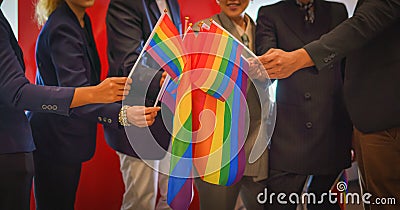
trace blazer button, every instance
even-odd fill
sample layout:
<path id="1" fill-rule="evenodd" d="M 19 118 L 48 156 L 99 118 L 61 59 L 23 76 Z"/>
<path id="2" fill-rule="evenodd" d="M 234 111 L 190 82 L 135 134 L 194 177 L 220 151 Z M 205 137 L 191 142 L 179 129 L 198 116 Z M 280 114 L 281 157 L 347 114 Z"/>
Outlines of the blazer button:
<path id="1" fill-rule="evenodd" d="M 310 129 L 311 129 L 313 125 L 312 122 L 307 122 L 306 125 L 307 128 Z"/>
<path id="2" fill-rule="evenodd" d="M 105 116 L 103 119 L 103 122 L 107 122 L 107 118 Z"/>
<path id="3" fill-rule="evenodd" d="M 324 63 L 328 63 L 330 60 L 327 58 L 325 58 L 323 59 Z"/>
<path id="4" fill-rule="evenodd" d="M 52 108 L 53 110 L 57 110 L 58 109 L 57 105 L 53 105 Z"/>
<path id="5" fill-rule="evenodd" d="M 311 98 L 311 93 L 307 92 L 304 94 L 304 98 L 307 100 L 310 100 Z"/>
<path id="6" fill-rule="evenodd" d="M 108 123 L 111 124 L 112 123 L 112 119 L 108 119 Z"/>
<path id="7" fill-rule="evenodd" d="M 46 105 L 42 105 L 41 107 L 44 111 L 45 109 L 46 111 L 47 107 Z"/>

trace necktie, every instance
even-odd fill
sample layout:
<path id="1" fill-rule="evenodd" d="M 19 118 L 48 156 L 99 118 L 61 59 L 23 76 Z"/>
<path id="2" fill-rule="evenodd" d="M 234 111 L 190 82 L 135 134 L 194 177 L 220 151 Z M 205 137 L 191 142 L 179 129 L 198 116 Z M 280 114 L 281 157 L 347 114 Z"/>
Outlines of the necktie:
<path id="1" fill-rule="evenodd" d="M 245 32 L 241 37 L 242 41 L 242 42 L 245 46 L 249 48 L 249 38 Z"/>
<path id="2" fill-rule="evenodd" d="M 297 5 L 299 6 L 301 10 L 305 12 L 305 17 L 304 19 L 306 23 L 314 23 L 315 18 L 314 11 L 314 0 L 310 0 L 310 2 L 305 4 L 302 3 L 298 0 L 296 0 Z"/>

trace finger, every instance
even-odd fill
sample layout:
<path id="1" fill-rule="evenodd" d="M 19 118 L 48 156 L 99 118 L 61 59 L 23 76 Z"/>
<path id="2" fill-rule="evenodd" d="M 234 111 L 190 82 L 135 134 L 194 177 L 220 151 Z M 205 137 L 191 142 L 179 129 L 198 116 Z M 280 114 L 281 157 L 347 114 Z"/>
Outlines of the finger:
<path id="1" fill-rule="evenodd" d="M 265 54 L 263 55 L 258 57 L 259 61 L 264 65 L 264 68 L 266 64 L 273 62 L 275 58 L 275 54 Z"/>
<path id="2" fill-rule="evenodd" d="M 271 48 L 263 55 L 269 55 L 273 53 L 275 53 L 281 51 L 280 49 L 272 48 Z"/>
<path id="3" fill-rule="evenodd" d="M 119 89 L 126 90 L 131 90 L 131 85 L 124 85 L 119 87 L 121 88 Z"/>
<path id="4" fill-rule="evenodd" d="M 122 96 L 121 97 L 125 95 L 127 95 L 124 90 L 115 90 L 117 91 L 112 91 L 112 94 L 114 94 L 118 96 Z M 128 92 L 129 94 L 129 91 Z"/>
<path id="5" fill-rule="evenodd" d="M 131 78 L 127 78 L 126 80 L 126 84 L 127 84 L 131 85 L 132 83 L 132 79 Z"/>
<path id="6" fill-rule="evenodd" d="M 129 90 L 124 90 L 123 92 L 122 90 L 122 95 L 125 96 L 129 95 L 130 90 L 129 92 Z"/>
<path id="7" fill-rule="evenodd" d="M 126 78 L 124 77 L 109 77 L 111 78 L 106 78 L 106 80 L 110 80 L 112 84 L 113 83 L 117 84 L 124 83 L 126 82 Z"/>
<path id="8" fill-rule="evenodd" d="M 149 126 L 154 125 L 152 124 L 156 121 L 154 120 L 150 121 L 147 121 L 147 126 Z"/>
<path id="9" fill-rule="evenodd" d="M 145 120 L 147 121 L 154 120 L 154 116 L 151 114 L 147 114 L 149 115 L 145 115 Z"/>
<path id="10" fill-rule="evenodd" d="M 112 77 L 110 78 L 114 83 L 118 84 L 122 84 L 125 85 L 126 83 L 130 84 L 132 83 L 132 79 L 131 78 L 123 77 Z"/>
<path id="11" fill-rule="evenodd" d="M 152 113 L 153 112 L 157 112 L 161 110 L 161 107 L 146 107 L 145 110 L 145 114 Z"/>

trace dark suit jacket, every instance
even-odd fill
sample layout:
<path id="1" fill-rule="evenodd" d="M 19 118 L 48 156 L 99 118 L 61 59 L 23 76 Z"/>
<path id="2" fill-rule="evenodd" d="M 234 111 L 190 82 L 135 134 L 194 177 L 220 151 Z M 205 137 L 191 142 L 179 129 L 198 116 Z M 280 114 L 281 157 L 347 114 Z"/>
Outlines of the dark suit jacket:
<path id="1" fill-rule="evenodd" d="M 364 132 L 374 132 L 400 126 L 400 55 L 399 51 L 400 45 L 400 0 L 360 0 L 353 17 L 342 24 L 326 35 L 322 36 L 320 40 L 307 45 L 304 47 L 309 54 L 319 70 L 323 69 L 344 56 L 347 56 L 346 71 L 346 75 L 344 88 L 346 103 L 352 120 L 356 128 Z"/>
<path id="2" fill-rule="evenodd" d="M 277 108 L 277 118 L 270 150 L 270 168 L 300 174 L 332 174 L 350 166 L 351 126 L 344 104 L 342 90 L 341 62 L 336 62 L 328 66 L 326 71 L 319 71 L 313 67 L 300 70 L 288 78 L 279 80 L 276 94 Z M 347 18 L 347 13 L 344 5 L 339 3 L 327 2 L 320 0 L 315 1 L 315 21 L 312 25 L 304 23 L 304 15 L 293 0 L 279 2 L 273 5 L 263 7 L 259 10 L 256 33 L 256 42 L 257 54 L 261 55 L 271 48 L 279 48 L 287 51 L 291 51 L 319 38 L 323 34 L 329 31 Z"/>
<path id="3" fill-rule="evenodd" d="M 53 86 L 69 86 L 74 87 L 87 86 L 91 85 L 91 69 L 96 58 L 95 55 L 89 53 L 88 42 L 85 35 L 85 31 L 80 25 L 76 17 L 68 5 L 64 2 L 52 13 L 41 31 L 37 41 L 36 58 L 38 67 L 37 78 L 37 84 Z M 113 104 L 102 105 L 90 105 L 74 109 L 69 117 L 43 113 L 30 113 L 30 119 L 34 140 L 37 147 L 37 155 L 47 157 L 66 162 L 80 162 L 85 161 L 91 158 L 95 150 L 95 142 L 96 138 L 97 122 L 105 124 L 112 127 L 118 127 L 118 115 L 121 105 L 117 103 Z M 90 33 L 92 33 L 89 17 L 85 14 L 85 27 L 88 27 Z"/>
<path id="4" fill-rule="evenodd" d="M 108 43 L 109 76 L 128 76 L 144 45 L 151 33 L 161 14 L 155 0 L 111 0 L 108 10 L 106 20 L 107 25 Z M 138 128 L 134 126 L 126 127 L 125 129 L 135 149 L 133 151 L 129 142 L 123 129 L 118 129 L 105 128 L 105 133 L 106 139 L 110 146 L 118 151 L 131 156 L 149 159 L 161 159 L 164 155 L 170 140 L 170 135 L 166 128 L 171 128 L 171 122 L 167 119 L 164 123 L 160 112 L 154 124 L 149 127 L 152 133 L 149 133 L 148 128 Z M 148 75 L 133 75 L 133 81 L 132 90 L 125 103 L 144 105 L 135 100 L 132 95 L 141 95 L 137 92 L 145 92 L 145 105 L 152 106 L 160 88 L 159 83 L 162 71 L 158 69 L 152 60 L 146 60 L 146 64 L 139 64 L 146 66 L 154 66 L 156 72 L 148 72 Z M 167 0 L 172 20 L 180 32 L 181 30 L 181 24 L 179 6 L 177 0 Z M 167 115 L 172 115 L 168 112 Z M 154 136 L 154 138 L 149 137 Z"/>
<path id="5" fill-rule="evenodd" d="M 10 26 L 0 9 L 0 101 L 0 154 L 23 152 L 29 152 L 33 151 L 35 147 L 32 139 L 31 128 L 25 115 L 24 110 L 40 111 L 68 115 L 70 105 L 74 92 L 74 88 L 45 87 L 41 87 L 30 84 L 26 78 L 24 72 L 25 68 L 23 60 L 23 55 Z"/>

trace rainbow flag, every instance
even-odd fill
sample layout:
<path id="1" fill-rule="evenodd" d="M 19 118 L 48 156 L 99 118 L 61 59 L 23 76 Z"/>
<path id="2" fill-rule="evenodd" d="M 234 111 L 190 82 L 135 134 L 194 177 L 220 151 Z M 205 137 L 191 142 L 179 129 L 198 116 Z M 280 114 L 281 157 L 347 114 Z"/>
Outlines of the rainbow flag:
<path id="1" fill-rule="evenodd" d="M 346 208 L 347 201 L 346 200 L 346 196 L 348 192 L 348 182 L 347 175 L 345 170 L 343 170 L 338 176 L 333 184 L 331 188 L 331 192 L 336 193 L 337 193 L 336 198 L 337 198 L 338 204 L 341 210 L 345 210 Z"/>
<path id="2" fill-rule="evenodd" d="M 196 56 L 196 61 L 193 62 L 196 69 L 201 69 L 202 71 L 193 72 L 195 80 L 192 83 L 197 87 L 199 87 L 210 95 L 223 101 L 226 100 L 233 90 L 233 86 L 239 85 L 237 78 L 240 71 L 241 61 L 241 56 L 244 46 L 232 36 L 228 32 L 213 21 L 208 30 L 204 26 L 196 39 L 197 40 L 194 46 L 199 46 L 198 50 L 193 48 L 190 52 Z"/>
<path id="3" fill-rule="evenodd" d="M 171 77 L 173 79 L 177 78 L 182 72 L 187 58 L 186 54 L 184 51 L 182 41 L 179 32 L 167 14 L 164 13 L 160 18 L 150 36 L 146 50 L 154 59 Z"/>
<path id="4" fill-rule="evenodd" d="M 173 128 L 170 172 L 168 184 L 167 202 L 173 210 L 184 210 L 188 209 L 193 197 L 193 165 L 192 160 L 193 156 L 192 139 L 192 84 L 191 82 L 192 78 L 190 73 L 191 65 L 191 60 L 189 57 L 185 66 L 182 72 L 179 76 L 179 84 L 177 88 L 176 101 L 176 108 L 174 114 L 174 121 Z M 184 39 L 193 41 L 194 35 L 190 27 L 186 33 Z M 185 44 L 189 43 L 188 40 Z"/>
<path id="5" fill-rule="evenodd" d="M 204 181 L 214 184 L 228 186 L 233 184 L 240 180 L 243 175 L 245 164 L 245 157 L 243 146 L 245 140 L 244 125 L 246 109 L 246 101 L 245 97 L 247 85 L 247 76 L 245 73 L 249 67 L 248 63 L 241 55 L 243 50 L 243 46 L 220 26 L 212 22 L 207 33 L 200 33 L 196 41 L 204 43 L 200 53 L 197 64 L 193 69 L 193 75 L 197 80 L 192 82 L 201 88 L 192 92 L 192 96 L 197 100 L 193 100 L 193 129 L 194 133 L 193 142 L 193 157 L 195 169 Z M 215 126 L 207 128 L 205 126 L 210 124 Z M 212 113 L 208 115 L 204 114 L 200 115 L 202 113 Z"/>
<path id="6" fill-rule="evenodd" d="M 190 74 L 183 71 L 177 91 L 176 100 L 177 101 L 174 116 L 173 126 L 172 143 L 170 173 L 168 188 L 167 203 L 174 209 L 188 209 L 193 196 L 193 192 L 192 155 L 192 113 L 191 109 L 192 105 L 191 87 Z"/>
<path id="7" fill-rule="evenodd" d="M 174 80 L 177 85 L 176 92 L 168 100 L 175 99 L 175 108 L 173 124 L 170 175 L 168 186 L 168 193 L 167 202 L 174 209 L 187 209 L 192 199 L 193 193 L 193 169 L 206 182 L 221 185 L 231 185 L 240 180 L 243 175 L 245 164 L 245 156 L 243 148 L 245 137 L 244 128 L 245 115 L 247 107 L 245 97 L 247 85 L 247 76 L 246 72 L 250 65 L 242 56 L 243 46 L 219 25 L 212 23 L 207 33 L 201 33 L 196 37 L 190 28 L 183 41 L 180 37 L 177 30 L 168 16 L 164 14 L 156 25 L 145 49 L 154 59 Z"/>

